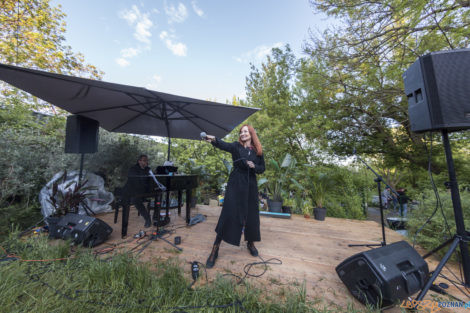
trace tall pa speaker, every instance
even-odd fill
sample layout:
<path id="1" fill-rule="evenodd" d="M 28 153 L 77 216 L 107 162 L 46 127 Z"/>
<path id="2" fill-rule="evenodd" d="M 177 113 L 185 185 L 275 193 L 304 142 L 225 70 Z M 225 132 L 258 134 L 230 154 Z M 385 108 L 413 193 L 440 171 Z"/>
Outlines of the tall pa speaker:
<path id="1" fill-rule="evenodd" d="M 49 236 L 53 238 L 61 238 L 65 240 L 70 239 L 76 244 L 84 244 L 82 246 L 93 247 L 102 243 L 107 240 L 107 239 L 113 230 L 110 226 L 100 219 L 89 216 L 70 213 L 68 213 L 59 220 L 54 228 L 54 233 L 50 233 Z"/>
<path id="2" fill-rule="evenodd" d="M 445 129 L 449 131 L 456 131 L 470 128 L 470 49 L 460 49 L 447 51 L 435 52 L 429 54 L 421 57 L 410 66 L 403 74 L 405 93 L 408 99 L 408 111 L 412 132 L 420 132 L 433 131 Z"/>
<path id="3" fill-rule="evenodd" d="M 99 122 L 95 120 L 83 116 L 77 115 L 71 115 L 67 117 L 66 130 L 65 153 L 96 153 L 98 146 Z"/>
<path id="4" fill-rule="evenodd" d="M 382 308 L 393 305 L 420 290 L 424 285 L 429 274 L 428 265 L 416 251 L 406 241 L 401 241 L 375 249 L 363 252 L 350 257 L 336 267 L 336 271 L 340 278 L 354 297 L 364 304 L 368 304 Z"/>

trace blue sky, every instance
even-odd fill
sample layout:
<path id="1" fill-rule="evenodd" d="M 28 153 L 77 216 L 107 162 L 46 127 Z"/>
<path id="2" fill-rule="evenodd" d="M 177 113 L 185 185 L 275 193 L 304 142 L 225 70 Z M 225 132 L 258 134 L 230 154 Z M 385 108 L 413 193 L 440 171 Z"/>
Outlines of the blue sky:
<path id="1" fill-rule="evenodd" d="M 182 0 L 178 1 L 158 0 L 127 1 L 123 0 L 52 0 L 52 5 L 61 5 L 66 17 L 67 29 L 66 38 L 73 51 L 83 53 L 87 62 L 96 66 L 105 73 L 103 80 L 118 83 L 139 86 L 163 92 L 224 103 L 234 96 L 244 99 L 246 79 L 250 72 L 250 63 L 260 65 L 272 47 L 289 44 L 298 57 L 302 55 L 302 45 L 308 38 L 308 30 L 321 30 L 328 26 L 324 15 L 314 14 L 307 0 Z"/>

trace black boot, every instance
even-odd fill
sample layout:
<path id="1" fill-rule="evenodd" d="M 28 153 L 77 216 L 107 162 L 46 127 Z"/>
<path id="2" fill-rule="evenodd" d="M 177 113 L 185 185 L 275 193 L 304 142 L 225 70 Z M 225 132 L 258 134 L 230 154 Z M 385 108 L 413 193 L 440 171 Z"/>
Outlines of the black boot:
<path id="1" fill-rule="evenodd" d="M 217 257 L 218 257 L 219 245 L 214 245 L 211 253 L 206 262 L 206 268 L 210 268 L 209 269 L 214 267 Z"/>
<path id="2" fill-rule="evenodd" d="M 250 242 L 247 243 L 247 247 L 251 255 L 256 257 L 257 255 L 258 257 L 258 251 L 254 245 L 254 243 L 250 241 Z"/>
<path id="3" fill-rule="evenodd" d="M 151 227 L 151 220 L 149 219 L 145 221 L 144 227 L 147 228 Z"/>

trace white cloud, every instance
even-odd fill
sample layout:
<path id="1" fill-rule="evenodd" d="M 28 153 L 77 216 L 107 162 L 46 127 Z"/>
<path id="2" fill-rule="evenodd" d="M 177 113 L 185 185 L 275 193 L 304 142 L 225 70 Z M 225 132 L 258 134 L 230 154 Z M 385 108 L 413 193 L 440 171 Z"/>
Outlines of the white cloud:
<path id="1" fill-rule="evenodd" d="M 124 58 L 116 58 L 115 60 L 118 65 L 122 67 L 125 67 L 129 65 L 131 63 Z"/>
<path id="2" fill-rule="evenodd" d="M 142 49 L 138 48 L 134 48 L 130 47 L 132 48 L 126 48 L 121 50 L 120 53 L 120 58 L 115 59 L 116 63 L 122 67 L 124 67 L 130 65 L 129 59 L 135 57 L 141 53 L 142 51 Z"/>
<path id="3" fill-rule="evenodd" d="M 146 86 L 146 88 L 155 90 L 158 89 L 160 83 L 162 79 L 162 77 L 156 74 L 152 76 L 151 80 Z"/>
<path id="4" fill-rule="evenodd" d="M 134 37 L 139 41 L 150 45 L 150 38 L 152 34 L 150 30 L 154 23 L 149 19 L 149 13 L 141 13 L 137 6 L 133 5 L 131 9 L 120 12 L 119 16 L 128 22 L 128 24 L 134 28 Z"/>
<path id="5" fill-rule="evenodd" d="M 186 7 L 183 3 L 178 3 L 178 6 L 176 7 L 172 4 L 170 5 L 169 6 L 165 0 L 164 7 L 164 9 L 166 14 L 168 17 L 168 22 L 171 24 L 173 22 L 181 23 L 185 21 L 188 16 L 188 12 Z"/>
<path id="6" fill-rule="evenodd" d="M 272 52 L 270 51 L 274 48 L 281 48 L 284 44 L 280 42 L 279 42 L 270 46 L 260 45 L 249 51 L 244 53 L 240 56 L 234 58 L 237 62 L 242 63 L 259 62 L 263 61 L 264 58 Z"/>
<path id="7" fill-rule="evenodd" d="M 203 17 L 204 15 L 204 11 L 197 6 L 197 1 L 193 0 L 192 2 L 191 0 L 191 4 L 194 11 L 199 17 Z"/>
<path id="8" fill-rule="evenodd" d="M 159 36 L 160 38 L 165 44 L 170 51 L 174 54 L 178 56 L 186 56 L 187 54 L 187 46 L 183 43 L 174 41 L 174 36 L 169 34 L 165 31 L 162 31 Z"/>
<path id="9" fill-rule="evenodd" d="M 137 56 L 141 51 L 139 49 L 135 48 L 126 48 L 121 50 L 121 56 L 124 58 L 131 58 Z"/>

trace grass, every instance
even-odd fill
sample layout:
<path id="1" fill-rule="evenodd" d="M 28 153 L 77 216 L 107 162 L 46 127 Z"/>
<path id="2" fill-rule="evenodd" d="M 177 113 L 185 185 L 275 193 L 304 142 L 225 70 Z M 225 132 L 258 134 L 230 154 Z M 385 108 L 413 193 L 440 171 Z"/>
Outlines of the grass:
<path id="1" fill-rule="evenodd" d="M 305 284 L 283 289 L 270 296 L 261 288 L 248 283 L 238 284 L 233 275 L 220 275 L 212 282 L 189 288 L 191 281 L 185 274 L 177 259 L 157 260 L 153 263 L 143 263 L 130 254 L 109 254 L 98 257 L 89 249 L 78 247 L 72 247 L 66 242 L 61 242 L 57 245 L 52 245 L 44 235 L 19 240 L 16 234 L 12 234 L 1 245 L 3 249 L 0 264 L 0 307 L 3 312 L 137 312 L 339 312 L 325 307 L 319 309 L 317 304 L 306 300 Z M 6 253 L 19 257 L 15 260 L 5 260 Z M 62 259 L 53 261 L 25 261 L 46 259 Z M 357 309 L 350 308 L 346 312 L 358 312 Z"/>

